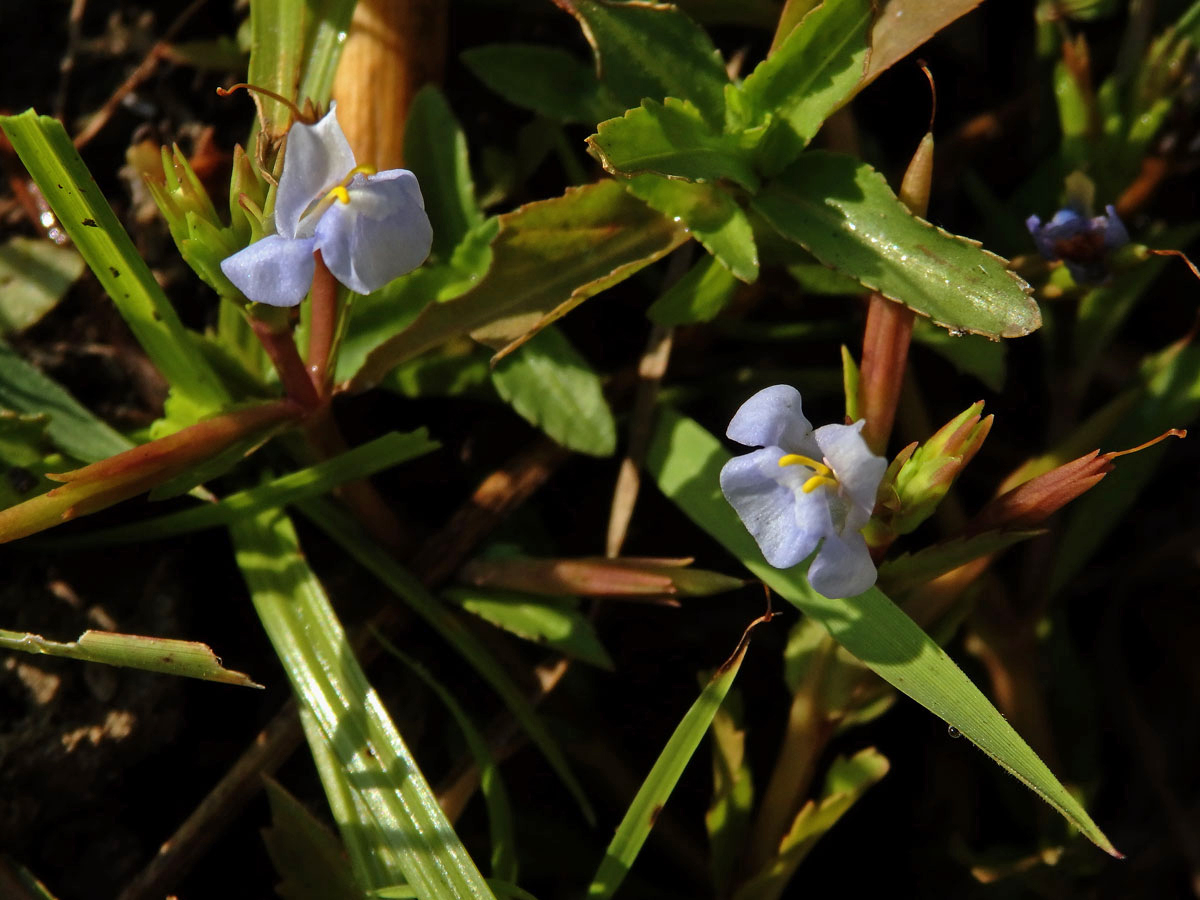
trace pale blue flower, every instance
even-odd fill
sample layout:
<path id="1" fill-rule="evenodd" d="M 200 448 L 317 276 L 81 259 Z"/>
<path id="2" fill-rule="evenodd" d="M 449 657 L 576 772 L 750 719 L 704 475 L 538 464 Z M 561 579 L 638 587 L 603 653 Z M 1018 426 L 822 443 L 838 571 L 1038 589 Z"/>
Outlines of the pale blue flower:
<path id="1" fill-rule="evenodd" d="M 335 116 L 335 104 L 328 114 L 314 125 L 295 124 L 288 133 L 283 168 L 276 194 L 273 219 L 274 232 L 222 261 L 221 269 L 230 280 L 250 300 L 276 306 L 296 306 L 306 295 L 314 278 L 314 252 L 319 250 L 327 267 L 337 280 L 357 293 L 367 294 L 419 266 L 429 254 L 433 234 L 416 177 L 408 170 L 394 169 L 376 173 L 358 165 Z"/>
<path id="2" fill-rule="evenodd" d="M 875 583 L 877 573 L 861 531 L 871 516 L 879 485 L 888 464 L 870 451 L 860 434 L 864 420 L 850 425 L 828 425 L 814 429 L 802 412 L 800 392 L 786 384 L 762 389 L 743 404 L 731 421 L 726 436 L 739 443 L 763 448 L 729 460 L 719 475 L 722 491 L 760 547 L 768 563 L 777 568 L 790 568 L 818 551 L 807 573 L 812 588 L 830 598 L 860 595 Z"/>

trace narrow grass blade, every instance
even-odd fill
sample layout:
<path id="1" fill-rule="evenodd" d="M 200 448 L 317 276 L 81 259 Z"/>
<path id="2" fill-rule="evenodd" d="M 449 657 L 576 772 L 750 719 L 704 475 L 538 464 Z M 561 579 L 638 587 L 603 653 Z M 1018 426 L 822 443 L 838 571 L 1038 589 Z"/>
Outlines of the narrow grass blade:
<path id="1" fill-rule="evenodd" d="M 715 437 L 692 420 L 664 408 L 660 415 L 646 464 L 662 491 L 691 518 L 774 590 L 825 627 L 839 643 L 888 682 L 949 723 L 1003 767 L 1043 798 L 1102 849 L 1114 856 L 1121 856 L 1081 806 L 952 659 L 877 587 L 850 599 L 827 599 L 810 588 L 802 566 L 780 571 L 765 563 L 760 551 L 720 492 L 719 471 L 730 457 Z"/>
<path id="2" fill-rule="evenodd" d="M 274 479 L 257 487 L 233 494 L 216 503 L 199 506 L 145 521 L 68 539 L 56 545 L 62 547 L 101 546 L 165 538 L 217 526 L 231 524 L 238 519 L 321 495 L 342 483 L 363 478 L 437 449 L 440 445 L 429 438 L 427 428 L 409 433 L 390 433 L 323 462 Z"/>
<path id="3" fill-rule="evenodd" d="M 197 417 L 220 408 L 229 397 L 187 330 L 103 196 L 59 121 L 30 110 L 15 116 L 0 117 L 0 124 L 21 160 L 41 190 L 62 225 L 132 331 L 136 339 L 173 389 L 174 395 L 188 407 L 188 413 Z"/>
<path id="4" fill-rule="evenodd" d="M 677 727 L 643 783 L 622 820 L 588 889 L 588 900 L 602 900 L 613 895 L 630 869 L 664 805 L 698 746 L 710 727 L 736 676 L 748 648 L 750 631 L 761 619 L 748 628 L 732 657 L 719 668 Z"/>
<path id="5" fill-rule="evenodd" d="M 495 690 L 572 794 L 589 822 L 595 821 L 592 809 L 565 756 L 524 694 L 486 647 L 460 624 L 440 602 L 410 573 L 396 562 L 382 549 L 369 540 L 354 520 L 328 502 L 313 500 L 301 504 L 301 509 L 309 519 L 403 600 L 444 638 Z"/>
<path id="6" fill-rule="evenodd" d="M 402 871 L 401 861 L 386 832 L 375 825 L 369 806 L 354 785 L 351 774 L 340 762 L 330 743 L 325 738 L 318 721 L 310 709 L 300 708 L 299 715 L 306 740 L 308 744 L 332 814 L 341 836 L 353 881 L 357 890 L 385 887 L 393 883 L 396 872 Z"/>
<path id="7" fill-rule="evenodd" d="M 264 626 L 296 693 L 301 708 L 310 712 L 319 727 L 321 747 L 327 744 L 362 803 L 360 827 L 375 829 L 381 842 L 397 854 L 399 871 L 390 872 L 391 883 L 409 883 L 427 900 L 489 900 L 494 897 L 445 817 L 418 766 L 357 661 L 322 586 L 307 565 L 291 523 L 283 513 L 264 513 L 238 520 L 230 527 L 238 562 Z"/>
<path id="8" fill-rule="evenodd" d="M 87 630 L 74 642 L 55 642 L 33 633 L 22 633 L 0 629 L 0 646 L 7 649 L 139 669 L 248 687 L 262 688 L 243 673 L 225 669 L 210 647 L 202 643 L 173 639 Z"/>

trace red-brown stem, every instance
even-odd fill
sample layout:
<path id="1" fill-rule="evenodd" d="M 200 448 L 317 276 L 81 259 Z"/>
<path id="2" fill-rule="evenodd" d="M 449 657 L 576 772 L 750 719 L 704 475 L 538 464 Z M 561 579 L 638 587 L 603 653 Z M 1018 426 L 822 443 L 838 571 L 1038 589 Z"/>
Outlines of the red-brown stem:
<path id="1" fill-rule="evenodd" d="M 291 400 L 278 400 L 270 403 L 221 415 L 196 424 L 175 433 L 73 471 L 47 475 L 53 480 L 61 482 L 60 486 L 17 505 L 0 511 L 0 543 L 15 540 L 99 510 L 163 484 L 189 468 L 219 454 L 239 441 L 264 432 L 272 426 L 303 415 L 303 410 Z"/>
<path id="2" fill-rule="evenodd" d="M 276 370 L 287 396 L 307 410 L 311 410 L 320 405 L 321 400 L 298 352 L 290 331 L 277 331 L 269 321 L 249 315 L 248 319 L 255 334 L 266 351 Z"/>
<path id="3" fill-rule="evenodd" d="M 315 269 L 311 292 L 311 299 L 308 356 L 308 370 L 311 381 L 319 398 L 328 397 L 329 389 L 328 365 L 337 324 L 338 310 L 338 283 L 323 261 L 320 250 L 314 252 Z"/>
<path id="4" fill-rule="evenodd" d="M 884 454 L 892 430 L 903 381 L 914 318 L 913 312 L 906 307 L 890 300 L 875 292 L 870 295 L 864 338 L 859 391 L 861 412 L 866 421 L 862 434 L 869 448 L 877 454 Z"/>

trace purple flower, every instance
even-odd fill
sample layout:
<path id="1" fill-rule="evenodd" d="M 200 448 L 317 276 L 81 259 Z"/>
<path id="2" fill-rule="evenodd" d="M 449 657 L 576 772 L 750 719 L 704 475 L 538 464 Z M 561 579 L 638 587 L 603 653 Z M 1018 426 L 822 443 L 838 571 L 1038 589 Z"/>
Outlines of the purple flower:
<path id="1" fill-rule="evenodd" d="M 1108 205 L 1104 216 L 1089 217 L 1078 208 L 1070 207 L 1059 210 L 1045 226 L 1037 215 L 1031 215 L 1025 223 L 1041 253 L 1047 260 L 1062 260 L 1078 284 L 1091 284 L 1103 281 L 1108 273 L 1105 261 L 1111 252 L 1129 242 L 1129 235 L 1112 205 Z"/>
<path id="2" fill-rule="evenodd" d="M 875 583 L 877 573 L 861 531 L 873 512 L 876 494 L 887 465 L 885 460 L 871 452 L 860 434 L 864 420 L 850 425 L 826 425 L 814 430 L 802 412 L 800 392 L 785 384 L 762 389 L 743 404 L 731 421 L 726 436 L 739 443 L 763 448 L 730 460 L 722 469 L 720 479 L 722 491 L 760 547 L 767 562 L 778 569 L 794 566 L 818 550 L 807 574 L 812 587 L 826 597 L 850 597 L 864 592 Z"/>
<path id="3" fill-rule="evenodd" d="M 230 280 L 250 300 L 275 306 L 295 306 L 305 297 L 312 283 L 315 267 L 314 252 L 318 250 L 335 279 L 357 293 L 367 294 L 419 266 L 429 254 L 433 234 L 416 177 L 409 170 L 395 169 L 375 173 L 368 167 L 358 166 L 331 104 L 330 112 L 314 125 L 295 124 L 288 134 L 283 169 L 276 192 L 273 219 L 274 232 L 222 261 L 221 269 Z"/>

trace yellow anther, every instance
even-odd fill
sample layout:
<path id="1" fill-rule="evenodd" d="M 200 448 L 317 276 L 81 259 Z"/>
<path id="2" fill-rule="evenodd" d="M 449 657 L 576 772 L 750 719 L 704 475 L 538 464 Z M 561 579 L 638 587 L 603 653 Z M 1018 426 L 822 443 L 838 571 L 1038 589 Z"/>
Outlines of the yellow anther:
<path id="1" fill-rule="evenodd" d="M 803 493 L 807 494 L 812 492 L 823 485 L 828 485 L 832 487 L 837 487 L 837 482 L 834 478 L 823 475 L 814 475 L 803 484 L 801 489 Z"/>
<path id="2" fill-rule="evenodd" d="M 343 185 L 348 184 L 351 179 L 357 174 L 372 175 L 376 174 L 377 170 L 374 166 L 363 164 L 356 166 L 351 170 L 343 181 Z"/>
<path id="3" fill-rule="evenodd" d="M 339 185 L 330 190 L 327 195 L 327 198 L 332 199 L 336 199 L 343 204 L 347 204 L 351 201 L 346 187 Z"/>
<path id="4" fill-rule="evenodd" d="M 798 454 L 785 454 L 779 459 L 778 463 L 780 467 L 799 464 L 807 467 L 822 476 L 828 476 L 832 474 L 832 470 L 824 464 L 816 461 L 809 457 Z"/>

